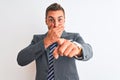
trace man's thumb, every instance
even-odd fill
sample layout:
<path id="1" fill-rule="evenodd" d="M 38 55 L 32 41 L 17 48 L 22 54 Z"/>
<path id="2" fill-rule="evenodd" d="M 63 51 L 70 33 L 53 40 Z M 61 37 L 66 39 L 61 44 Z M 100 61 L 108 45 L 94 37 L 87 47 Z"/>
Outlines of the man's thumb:
<path id="1" fill-rule="evenodd" d="M 57 46 L 53 52 L 53 55 L 55 59 L 58 59 L 59 57 L 58 51 L 58 47 Z"/>

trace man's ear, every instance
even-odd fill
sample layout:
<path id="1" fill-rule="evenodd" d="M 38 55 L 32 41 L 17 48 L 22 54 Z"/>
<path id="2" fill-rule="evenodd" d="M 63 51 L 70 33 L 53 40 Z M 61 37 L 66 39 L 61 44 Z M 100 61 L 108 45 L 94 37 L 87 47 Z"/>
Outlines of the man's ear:
<path id="1" fill-rule="evenodd" d="M 47 19 L 45 19 L 45 22 L 47 26 Z"/>

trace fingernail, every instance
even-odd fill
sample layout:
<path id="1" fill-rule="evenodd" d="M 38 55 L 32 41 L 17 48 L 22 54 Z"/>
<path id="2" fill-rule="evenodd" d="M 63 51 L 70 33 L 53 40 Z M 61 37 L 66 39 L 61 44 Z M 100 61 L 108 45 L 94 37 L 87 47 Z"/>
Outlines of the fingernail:
<path id="1" fill-rule="evenodd" d="M 58 59 L 59 56 L 57 55 L 56 54 L 55 59 Z"/>

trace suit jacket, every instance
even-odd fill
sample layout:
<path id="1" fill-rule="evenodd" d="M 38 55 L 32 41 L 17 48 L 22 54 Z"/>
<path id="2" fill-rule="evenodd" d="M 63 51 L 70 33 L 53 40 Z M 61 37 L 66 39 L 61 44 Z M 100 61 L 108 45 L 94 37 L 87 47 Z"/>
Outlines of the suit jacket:
<path id="1" fill-rule="evenodd" d="M 28 64 L 34 60 L 36 61 L 36 80 L 47 80 L 48 64 L 48 59 L 49 47 L 46 49 L 45 49 L 43 40 L 47 34 L 46 32 L 46 34 L 36 35 L 34 35 L 33 40 L 32 40 L 30 45 L 29 46 L 25 48 L 20 51 L 17 57 L 18 64 L 22 66 L 24 66 Z M 64 56 L 60 56 L 57 60 L 54 61 L 54 66 L 55 80 L 79 80 L 79 79 L 76 67 L 75 60 L 74 56 L 73 58 L 66 57 Z M 82 56 L 78 58 L 75 58 L 77 59 L 85 61 L 90 59 L 91 58 L 93 54 L 92 53 L 92 49 L 90 45 L 84 42 L 84 41 L 81 36 L 77 33 L 70 33 L 63 31 L 62 35 L 61 37 L 66 39 L 74 41 L 82 45 Z"/>

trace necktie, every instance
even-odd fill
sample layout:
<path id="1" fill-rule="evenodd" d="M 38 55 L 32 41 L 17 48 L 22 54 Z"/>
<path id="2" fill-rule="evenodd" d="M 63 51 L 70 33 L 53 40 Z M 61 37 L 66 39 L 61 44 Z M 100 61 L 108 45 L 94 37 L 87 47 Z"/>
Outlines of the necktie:
<path id="1" fill-rule="evenodd" d="M 55 80 L 54 75 L 54 68 L 53 64 L 54 60 L 53 54 L 52 54 L 54 50 L 57 46 L 57 43 L 56 42 L 52 44 L 52 46 L 51 44 L 49 48 L 50 50 L 50 51 L 48 55 L 48 59 L 49 67 L 48 73 L 47 80 Z"/>

